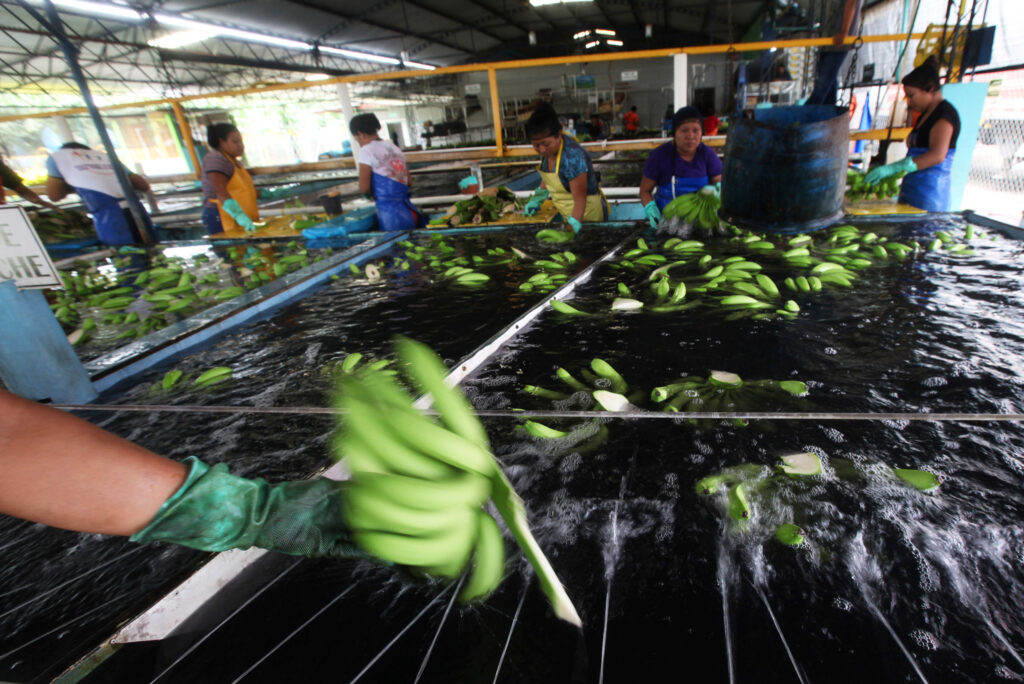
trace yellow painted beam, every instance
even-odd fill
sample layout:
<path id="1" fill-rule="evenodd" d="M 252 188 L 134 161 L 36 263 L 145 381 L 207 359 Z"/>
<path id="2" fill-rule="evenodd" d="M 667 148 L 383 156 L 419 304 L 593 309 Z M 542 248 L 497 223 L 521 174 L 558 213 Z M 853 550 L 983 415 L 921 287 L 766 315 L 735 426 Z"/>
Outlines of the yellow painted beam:
<path id="1" fill-rule="evenodd" d="M 502 156 L 504 148 L 503 131 L 503 114 L 501 108 L 496 75 L 496 70 L 493 68 L 488 68 L 488 75 L 495 140 L 496 156 Z"/>

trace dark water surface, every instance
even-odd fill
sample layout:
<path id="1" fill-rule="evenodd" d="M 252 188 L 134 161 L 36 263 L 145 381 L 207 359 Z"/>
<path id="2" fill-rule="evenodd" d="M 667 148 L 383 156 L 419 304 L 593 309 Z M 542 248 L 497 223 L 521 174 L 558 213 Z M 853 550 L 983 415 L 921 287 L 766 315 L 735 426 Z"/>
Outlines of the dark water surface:
<path id="1" fill-rule="evenodd" d="M 556 620 L 515 552 L 508 578 L 486 604 L 447 612 L 451 588 L 413 581 L 360 561 L 271 561 L 245 579 L 260 586 L 281 577 L 223 628 L 157 644 L 126 647 L 86 681 L 149 681 L 166 670 L 200 634 L 208 636 L 159 681 L 351 681 L 386 648 L 360 680 L 437 682 L 795 682 L 1020 681 L 1024 671 L 1024 432 L 1017 423 L 887 421 L 760 421 L 744 426 L 654 420 L 546 421 L 572 434 L 558 441 L 530 438 L 513 418 L 483 421 L 508 475 L 527 505 L 535 532 L 585 621 L 582 633 Z M 751 410 L 865 412 L 1023 412 L 1024 331 L 1020 322 L 1019 242 L 976 240 L 978 255 L 956 258 L 938 253 L 864 272 L 852 290 L 795 296 L 802 309 L 796 321 L 727 321 L 709 312 L 601 314 L 579 319 L 548 312 L 464 383 L 478 409 L 591 407 L 587 393 L 554 403 L 523 394 L 527 383 L 562 390 L 554 372 L 560 365 L 579 376 L 595 356 L 610 362 L 641 395 L 676 378 L 725 369 L 748 379 L 803 380 L 810 394 L 737 406 Z M 522 278 L 509 274 L 508 287 L 456 295 L 414 277 L 390 276 L 387 286 L 346 279 L 175 364 L 194 373 L 218 364 L 236 367 L 235 380 L 203 392 L 151 393 L 165 367 L 110 401 L 322 406 L 330 384 L 321 368 L 351 351 L 382 355 L 393 332 L 409 332 L 436 348 L 451 364 L 529 306 L 515 287 Z M 106 428 L 177 458 L 193 453 L 274 479 L 300 476 L 326 464 L 331 421 L 320 418 L 121 414 L 101 422 Z M 7 521 L 6 539 L 21 536 L 14 565 L 4 565 L 1 587 L 34 583 L 41 563 L 50 586 L 78 566 L 129 551 L 132 545 Z M 42 603 L 71 617 L 109 600 L 144 608 L 143 593 L 204 555 L 148 546 L 122 562 L 94 587 L 72 586 Z M 694 482 L 739 462 L 774 465 L 781 454 L 818 453 L 825 471 L 809 480 L 774 478 L 750 497 L 754 516 L 742 529 L 726 515 L 724 496 L 699 497 Z M 585 311 L 604 311 L 623 275 L 603 265 L 572 303 Z M 1 652 L 44 631 L 46 611 L 28 609 L 4 617 Z M 944 480 L 937 493 L 921 494 L 894 479 L 890 467 L 927 468 Z M 794 550 L 773 540 L 776 525 L 792 521 L 804 528 L 808 542 Z M 23 650 L 21 671 L 0 657 L 0 672 L 15 681 L 38 664 Z M 963 230 L 963 224 L 907 224 L 899 230 Z M 608 441 L 579 448 L 600 427 L 607 428 Z M 90 631 L 77 625 L 68 642 L 86 642 Z M 112 618 L 105 615 L 85 624 L 98 633 Z M 43 638 L 51 654 L 75 647 Z M 591 257 L 615 242 L 593 238 Z"/>

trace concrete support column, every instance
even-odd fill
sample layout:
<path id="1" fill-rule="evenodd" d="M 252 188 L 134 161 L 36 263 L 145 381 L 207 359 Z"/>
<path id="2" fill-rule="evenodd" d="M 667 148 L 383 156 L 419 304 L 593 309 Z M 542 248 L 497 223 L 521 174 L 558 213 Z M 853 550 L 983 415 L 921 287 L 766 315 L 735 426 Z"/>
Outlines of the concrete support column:
<path id="1" fill-rule="evenodd" d="M 674 111 L 686 105 L 688 100 L 688 56 L 684 53 L 673 54 L 673 93 Z"/>
<path id="2" fill-rule="evenodd" d="M 337 83 L 337 89 L 338 97 L 342 108 L 343 114 L 346 120 L 346 127 L 351 119 L 356 115 L 352 106 L 348 85 L 347 83 Z M 351 144 L 353 160 L 358 159 L 360 147 L 353 138 Z"/>
<path id="3" fill-rule="evenodd" d="M 62 143 L 74 142 L 74 137 L 65 117 L 61 115 L 56 115 L 52 117 L 53 122 L 57 129 L 59 137 Z"/>

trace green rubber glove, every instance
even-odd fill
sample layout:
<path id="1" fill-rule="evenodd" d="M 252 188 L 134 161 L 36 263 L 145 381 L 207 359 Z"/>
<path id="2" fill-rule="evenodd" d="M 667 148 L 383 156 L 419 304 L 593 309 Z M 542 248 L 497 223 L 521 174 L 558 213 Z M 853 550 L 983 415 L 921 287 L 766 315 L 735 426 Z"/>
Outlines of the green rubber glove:
<path id="1" fill-rule="evenodd" d="M 323 478 L 271 485 L 262 479 L 249 479 L 229 474 L 225 464 L 218 464 L 211 468 L 194 457 L 188 457 L 191 469 L 183 486 L 166 501 L 146 527 L 130 538 L 136 542 L 165 541 L 205 551 L 220 551 L 258 547 L 292 555 L 312 557 L 347 557 L 364 555 L 353 545 L 343 514 L 344 484 Z"/>
<path id="2" fill-rule="evenodd" d="M 551 194 L 544 188 L 538 188 L 528 201 L 524 208 L 524 216 L 533 216 L 538 212 L 541 205 L 549 196 Z"/>
<path id="3" fill-rule="evenodd" d="M 721 197 L 722 186 L 721 181 L 720 181 L 712 185 L 714 186 L 716 192 L 716 196 Z"/>
<path id="4" fill-rule="evenodd" d="M 256 230 L 256 226 L 252 220 L 244 211 L 237 201 L 232 198 L 223 202 L 222 206 L 227 213 L 247 232 L 251 232 Z"/>
<path id="5" fill-rule="evenodd" d="M 658 207 L 656 202 L 653 200 L 643 206 L 644 214 L 648 219 L 652 228 L 656 228 L 662 219 L 662 214 Z"/>
<path id="6" fill-rule="evenodd" d="M 910 173 L 918 171 L 917 166 L 912 157 L 908 156 L 899 161 L 876 168 L 872 170 L 865 176 L 864 180 L 865 184 L 870 186 L 875 185 L 889 177 L 904 173 Z"/>
<path id="7" fill-rule="evenodd" d="M 572 229 L 574 235 L 578 235 L 582 228 L 582 223 L 573 217 L 568 217 L 567 222 Z"/>

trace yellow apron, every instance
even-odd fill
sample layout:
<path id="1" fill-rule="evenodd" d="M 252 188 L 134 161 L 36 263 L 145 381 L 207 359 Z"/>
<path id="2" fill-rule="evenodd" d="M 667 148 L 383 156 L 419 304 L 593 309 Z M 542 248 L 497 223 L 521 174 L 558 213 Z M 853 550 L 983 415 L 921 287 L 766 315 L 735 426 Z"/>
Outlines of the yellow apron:
<path id="1" fill-rule="evenodd" d="M 231 198 L 236 200 L 246 214 L 255 222 L 259 222 L 259 214 L 257 198 L 257 191 L 247 170 L 239 164 L 235 164 L 234 172 L 227 184 L 227 191 Z M 236 222 L 223 208 L 218 200 L 214 198 L 213 203 L 217 204 L 224 232 L 242 232 L 243 230 Z"/>
<path id="2" fill-rule="evenodd" d="M 564 132 L 556 160 L 554 172 L 543 172 L 542 165 L 538 165 L 538 172 L 550 194 L 550 198 L 565 219 L 573 215 L 574 202 L 571 191 L 565 189 L 561 180 L 558 175 L 564 143 Z M 596 195 L 587 195 L 583 220 L 585 222 L 604 221 L 607 217 L 607 203 L 599 187 Z"/>

